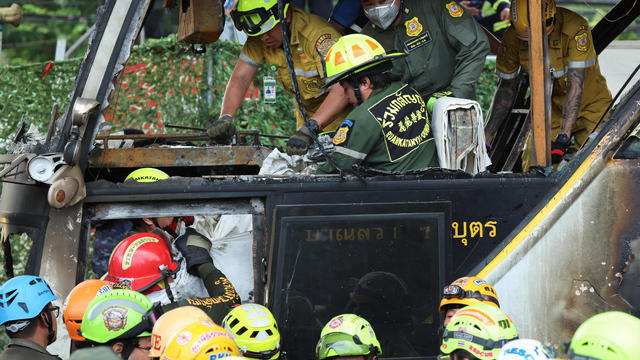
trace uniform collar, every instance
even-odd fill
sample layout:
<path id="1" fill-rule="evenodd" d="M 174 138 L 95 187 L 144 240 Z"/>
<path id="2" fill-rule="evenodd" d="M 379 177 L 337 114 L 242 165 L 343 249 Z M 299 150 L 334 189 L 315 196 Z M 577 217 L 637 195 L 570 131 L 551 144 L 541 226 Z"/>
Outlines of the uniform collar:
<path id="1" fill-rule="evenodd" d="M 293 5 L 290 5 L 291 11 L 292 20 L 290 24 L 290 37 L 291 35 L 290 45 L 296 45 L 300 43 L 301 39 L 299 38 L 304 29 L 307 25 L 306 16 L 305 18 L 306 13 L 300 9 Z"/>
<path id="2" fill-rule="evenodd" d="M 18 338 L 12 338 L 14 339 L 10 339 L 8 345 L 10 346 L 14 345 L 15 346 L 25 347 L 35 351 L 49 355 L 51 355 L 47 350 L 40 345 L 30 340 Z"/>

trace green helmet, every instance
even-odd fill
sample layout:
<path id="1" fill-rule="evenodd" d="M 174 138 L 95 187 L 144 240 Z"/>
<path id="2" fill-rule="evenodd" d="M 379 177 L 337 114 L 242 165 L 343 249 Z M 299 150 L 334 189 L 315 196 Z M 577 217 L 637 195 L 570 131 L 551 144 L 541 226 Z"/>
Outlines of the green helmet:
<path id="1" fill-rule="evenodd" d="M 239 31 L 243 31 L 249 36 L 258 36 L 264 34 L 270 30 L 281 21 L 278 12 L 277 0 L 238 0 L 237 9 L 231 11 L 231 16 L 235 26 Z M 287 0 L 285 0 L 285 4 L 284 13 L 286 14 L 289 5 Z"/>
<path id="2" fill-rule="evenodd" d="M 320 360 L 337 356 L 359 356 L 378 355 L 382 354 L 381 347 L 369 322 L 362 317 L 352 314 L 341 314 L 331 319 L 325 326 L 322 331 L 316 347 L 316 359 Z"/>
<path id="3" fill-rule="evenodd" d="M 598 314 L 590 318 L 580 325 L 573 336 L 570 346 L 569 354 L 572 360 L 626 360 L 637 359 L 640 354 L 640 319 L 628 314 L 616 311 Z"/>
<path id="4" fill-rule="evenodd" d="M 280 355 L 280 336 L 276 321 L 269 309 L 261 305 L 249 303 L 241 305 L 233 308 L 226 316 L 221 324 L 232 336 L 242 355 L 253 358 L 266 359 L 277 359 Z"/>
<path id="5" fill-rule="evenodd" d="M 142 294 L 131 290 L 121 289 L 116 289 L 104 293 L 96 297 L 89 305 L 83 317 L 82 323 L 80 331 L 82 336 L 91 341 L 99 343 L 104 343 L 116 339 L 125 339 L 129 338 L 151 336 L 150 330 L 145 315 L 153 306 L 150 300 Z"/>
<path id="6" fill-rule="evenodd" d="M 485 304 L 478 304 L 465 307 L 458 311 L 446 327 L 443 337 L 443 341 L 440 350 L 445 354 L 449 354 L 458 349 L 467 351 L 479 359 L 484 359 L 491 360 L 496 359 L 501 348 L 508 342 L 518 338 L 518 334 L 514 324 L 508 316 L 501 310 L 494 306 Z"/>
<path id="7" fill-rule="evenodd" d="M 163 171 L 159 170 L 159 169 L 147 167 L 148 168 L 141 168 L 133 171 L 125 178 L 125 182 L 131 181 L 140 182 L 155 182 L 161 180 L 165 180 L 169 178 L 169 175 Z"/>

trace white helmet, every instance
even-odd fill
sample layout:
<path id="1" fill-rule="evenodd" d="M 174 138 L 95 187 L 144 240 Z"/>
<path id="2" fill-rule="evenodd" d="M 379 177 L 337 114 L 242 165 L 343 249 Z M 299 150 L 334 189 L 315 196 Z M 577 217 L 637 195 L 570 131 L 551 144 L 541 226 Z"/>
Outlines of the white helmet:
<path id="1" fill-rule="evenodd" d="M 548 346 L 541 343 L 540 341 L 531 339 L 518 339 L 509 342 L 503 346 L 496 360 L 542 360 L 555 359 L 557 354 Z"/>

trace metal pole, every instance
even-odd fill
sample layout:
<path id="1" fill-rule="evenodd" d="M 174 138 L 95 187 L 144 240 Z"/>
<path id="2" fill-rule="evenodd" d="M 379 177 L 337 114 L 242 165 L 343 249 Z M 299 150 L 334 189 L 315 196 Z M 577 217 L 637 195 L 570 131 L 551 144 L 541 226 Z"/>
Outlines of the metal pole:
<path id="1" fill-rule="evenodd" d="M 533 165 L 542 166 L 546 167 L 550 165 L 547 161 L 547 155 L 550 151 L 547 147 L 545 110 L 545 73 L 549 70 L 545 70 L 544 51 L 545 30 L 543 24 L 543 0 L 528 0 L 529 32 L 529 50 L 530 72 L 531 105 L 533 137 L 532 145 Z"/>

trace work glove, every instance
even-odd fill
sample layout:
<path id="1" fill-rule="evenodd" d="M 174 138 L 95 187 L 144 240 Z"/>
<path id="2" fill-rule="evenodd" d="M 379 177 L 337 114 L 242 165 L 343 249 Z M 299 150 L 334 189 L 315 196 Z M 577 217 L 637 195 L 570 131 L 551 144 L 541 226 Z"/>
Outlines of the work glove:
<path id="1" fill-rule="evenodd" d="M 428 99 L 427 104 L 427 110 L 430 116 L 432 113 L 433 107 L 437 99 L 451 96 L 454 94 L 450 91 L 442 91 L 434 93 L 433 93 L 431 97 Z"/>
<path id="2" fill-rule="evenodd" d="M 304 125 L 299 128 L 294 135 L 289 138 L 286 145 L 286 153 L 289 155 L 304 155 L 313 142 L 313 134 L 317 135 L 319 131 L 319 127 L 317 121 L 310 119 L 309 122 L 309 126 Z"/>
<path id="3" fill-rule="evenodd" d="M 207 135 L 213 140 L 223 142 L 229 142 L 233 136 L 236 132 L 236 129 L 233 123 L 234 120 L 232 116 L 228 114 L 223 114 L 225 115 L 220 116 L 218 120 L 214 121 L 207 129 Z"/>
<path id="4" fill-rule="evenodd" d="M 207 263 L 213 263 L 213 260 L 210 255 L 209 252 L 211 248 L 211 242 L 203 235 L 191 228 L 187 228 L 185 233 L 177 238 L 174 243 L 177 249 L 178 249 L 185 259 L 188 273 L 195 276 L 198 276 L 198 266 Z"/>
<path id="5" fill-rule="evenodd" d="M 556 140 L 552 142 L 551 147 L 551 154 L 552 164 L 559 164 L 562 160 L 567 152 L 569 147 L 571 144 L 570 138 L 565 134 L 559 134 L 556 138 Z"/>

